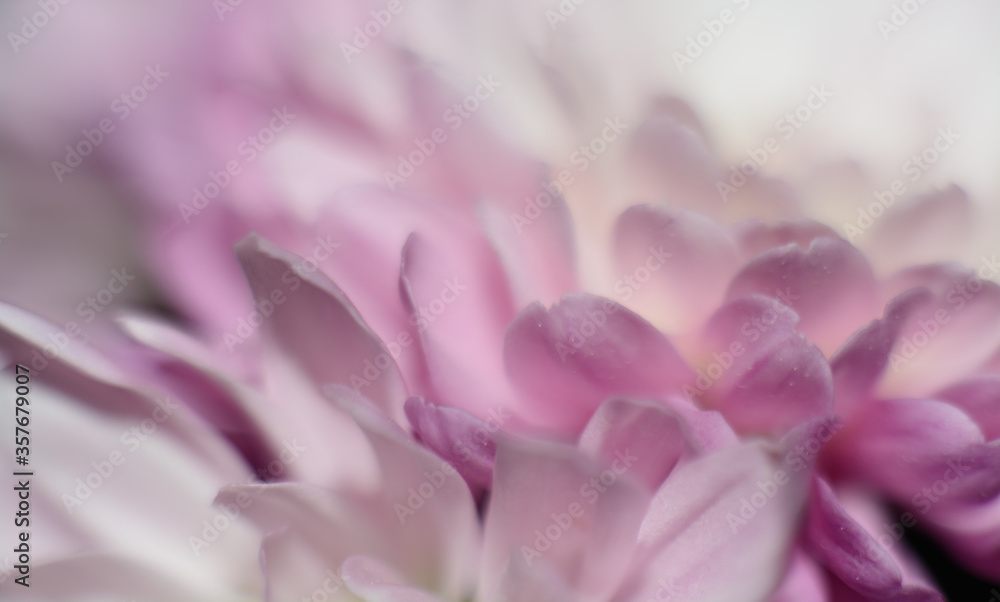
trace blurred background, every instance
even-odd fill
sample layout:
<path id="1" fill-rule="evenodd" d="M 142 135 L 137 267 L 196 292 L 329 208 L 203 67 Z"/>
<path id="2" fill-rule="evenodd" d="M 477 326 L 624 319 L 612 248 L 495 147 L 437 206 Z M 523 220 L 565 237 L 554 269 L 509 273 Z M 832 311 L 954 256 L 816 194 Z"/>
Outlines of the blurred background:
<path id="1" fill-rule="evenodd" d="M 693 206 L 725 221 L 793 215 L 818 219 L 871 253 L 878 274 L 923 261 L 956 260 L 972 266 L 1000 251 L 1000 3 L 987 0 L 893 0 L 828 2 L 779 0 L 661 2 L 649 0 L 350 0 L 5 0 L 0 6 L 0 242 L 0 299 L 32 310 L 58 324 L 79 320 L 86 339 L 105 337 L 103 317 L 126 305 L 164 314 L 212 336 L 246 313 L 247 300 L 229 298 L 225 284 L 241 277 L 230 252 L 232 243 L 254 229 L 276 239 L 319 218 L 325 200 L 350 187 L 388 184 L 457 202 L 481 190 L 464 185 L 454 173 L 497 182 L 489 190 L 503 195 L 505 172 L 534 162 L 550 177 L 580 165 L 579 149 L 616 122 L 630 141 L 592 159 L 564 193 L 574 216 L 583 283 L 599 291 L 608 271 L 607 246 L 614 215 L 640 201 Z M 708 143 L 678 135 L 654 165 L 643 164 L 644 136 L 663 114 L 704 135 Z M 435 127 L 447 124 L 458 142 L 410 179 L 401 161 Z M 880 231 L 872 202 L 894 211 L 915 210 L 904 237 Z M 947 588 L 969 580 L 926 545 L 923 553 Z M 705 191 L 691 174 L 708 172 L 734 188 L 731 198 L 717 186 Z M 928 193 L 950 189 L 958 201 L 922 208 Z M 758 187 L 739 184 L 739 165 L 754 161 Z"/>

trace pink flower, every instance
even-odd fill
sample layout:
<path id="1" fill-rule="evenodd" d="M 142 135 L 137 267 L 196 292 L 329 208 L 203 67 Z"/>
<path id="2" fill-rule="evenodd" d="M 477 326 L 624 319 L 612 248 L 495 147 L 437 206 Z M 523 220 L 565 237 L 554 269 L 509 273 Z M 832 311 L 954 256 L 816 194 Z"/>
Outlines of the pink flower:
<path id="1" fill-rule="evenodd" d="M 29 372 L 40 429 L 59 443 L 31 457 L 36 525 L 31 590 L 2 585 L 22 600 L 110 596 L 176 600 L 474 600 L 818 602 L 944 600 L 919 560 L 902 541 L 910 528 L 929 533 L 968 571 L 1000 581 L 1000 421 L 1000 301 L 995 256 L 971 257 L 956 250 L 978 212 L 967 190 L 951 184 L 904 200 L 906 185 L 877 188 L 859 167 L 817 160 L 819 141 L 798 132 L 843 90 L 815 84 L 746 156 L 726 152 L 694 109 L 645 71 L 638 42 L 578 66 L 579 53 L 521 23 L 531 13 L 519 5 L 479 15 L 534 41 L 527 50 L 477 37 L 480 27 L 429 37 L 417 5 L 298 0 L 282 5 L 184 2 L 146 14 L 129 35 L 185 31 L 184 46 L 160 33 L 126 57 L 110 42 L 72 57 L 139 74 L 137 87 L 123 84 L 126 112 L 101 104 L 110 85 L 84 79 L 62 84 L 83 101 L 31 110 L 54 90 L 40 86 L 10 95 L 28 118 L 2 123 L 4 140 L 40 155 L 81 131 L 94 155 L 84 164 L 53 165 L 56 178 L 86 176 L 127 189 L 150 268 L 176 315 L 93 311 L 98 328 L 86 338 L 10 304 L 0 304 L 0 354 L 9 370 Z M 94 31 L 123 27 L 117 14 L 100 7 L 79 10 Z M 122 121 L 98 143 L 88 138 L 107 107 Z M 562 32 L 622 34 L 613 28 L 588 29 L 583 13 Z M 929 146 L 940 156 L 960 137 L 947 128 Z M 839 207 L 822 198 L 849 198 L 847 220 Z M 553 32 L 565 21 L 545 14 Z"/>

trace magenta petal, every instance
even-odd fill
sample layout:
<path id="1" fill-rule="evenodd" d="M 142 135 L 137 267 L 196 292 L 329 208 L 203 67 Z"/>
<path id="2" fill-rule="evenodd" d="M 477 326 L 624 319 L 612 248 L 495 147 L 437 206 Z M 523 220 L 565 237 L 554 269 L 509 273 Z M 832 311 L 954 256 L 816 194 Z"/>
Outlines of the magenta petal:
<path id="1" fill-rule="evenodd" d="M 490 488 L 492 482 L 496 445 L 493 434 L 499 429 L 499 425 L 478 420 L 462 410 L 426 403 L 422 398 L 410 398 L 404 405 L 405 412 L 416 434 L 425 445 L 457 469 L 469 485 L 475 496 Z M 496 421 L 502 423 L 502 414 Z"/>
<path id="2" fill-rule="evenodd" d="M 600 402 L 613 395 L 660 396 L 679 390 L 680 385 L 691 378 L 691 371 L 665 336 L 639 316 L 612 301 L 584 293 L 565 295 L 559 303 L 547 310 L 535 303 L 522 311 L 508 327 L 504 347 L 504 359 L 512 382 L 535 402 L 533 412 L 543 420 L 575 433 L 582 427 Z"/>
<path id="3" fill-rule="evenodd" d="M 858 250 L 840 238 L 825 237 L 812 240 L 807 250 L 793 243 L 766 251 L 749 262 L 733 278 L 726 293 L 728 299 L 755 293 L 777 298 L 794 309 L 801 319 L 798 329 L 826 353 L 831 353 L 855 330 L 874 316 L 877 306 L 875 277 L 866 259 Z"/>
<path id="4" fill-rule="evenodd" d="M 633 466 L 629 471 L 652 491 L 656 490 L 681 458 L 692 450 L 692 445 L 688 442 L 686 425 L 679 415 L 660 404 L 619 399 L 611 399 L 600 405 L 579 438 L 578 447 L 596 458 L 605 466 L 621 465 L 624 458 L 631 458 Z"/>
<path id="5" fill-rule="evenodd" d="M 705 329 L 706 339 L 713 350 L 711 361 L 706 368 L 699 370 L 694 389 L 687 390 L 704 405 L 722 412 L 737 431 L 779 435 L 805 420 L 828 414 L 832 407 L 832 378 L 828 364 L 820 351 L 794 329 L 797 319 L 795 312 L 773 299 L 758 295 L 731 300 L 713 315 Z"/>
<path id="6" fill-rule="evenodd" d="M 688 331 L 697 327 L 722 300 L 729 279 L 738 267 L 738 253 L 729 232 L 719 224 L 700 214 L 686 210 L 672 211 L 665 208 L 640 205 L 629 208 L 619 218 L 615 226 L 615 252 L 620 278 L 613 286 L 618 299 L 650 319 L 657 326 L 671 332 Z"/>
<path id="7" fill-rule="evenodd" d="M 839 503 L 830 487 L 822 479 L 815 478 L 812 489 L 812 499 L 808 515 L 806 531 L 807 542 L 813 554 L 836 576 L 862 594 L 880 599 L 888 592 L 900 588 L 902 577 L 900 571 L 869 534 L 849 516 Z"/>
<path id="8" fill-rule="evenodd" d="M 940 480 L 947 486 L 947 498 L 953 502 L 960 499 L 984 500 L 1000 493 L 1000 448 L 985 444 L 981 431 L 968 415 L 948 403 L 931 400 L 914 399 L 910 400 L 881 400 L 871 402 L 843 433 L 846 440 L 836 446 L 838 459 L 856 475 L 887 492 L 900 503 L 922 508 L 937 500 L 928 488 Z"/>
<path id="9" fill-rule="evenodd" d="M 318 389 L 330 383 L 338 383 L 354 387 L 376 402 L 394 418 L 401 419 L 401 409 L 406 396 L 406 388 L 392 355 L 375 333 L 371 331 L 344 293 L 324 274 L 310 270 L 302 259 L 255 235 L 251 235 L 237 245 L 236 252 L 258 304 L 269 303 L 274 313 L 263 320 L 264 328 L 301 366 Z"/>
<path id="10" fill-rule="evenodd" d="M 965 412 L 975 420 L 982 431 L 987 441 L 992 441 L 1000 438 L 1000 376 L 988 375 L 983 375 L 966 380 L 951 386 L 934 397 L 948 401 Z"/>
<path id="11" fill-rule="evenodd" d="M 811 501 L 806 526 L 806 543 L 812 554 L 846 585 L 871 600 L 889 602 L 900 600 L 927 602 L 944 602 L 944 598 L 932 589 L 921 585 L 903 584 L 904 576 L 891 554 L 887 553 L 865 528 L 852 518 L 840 503 L 827 483 L 819 478 L 814 478 Z"/>

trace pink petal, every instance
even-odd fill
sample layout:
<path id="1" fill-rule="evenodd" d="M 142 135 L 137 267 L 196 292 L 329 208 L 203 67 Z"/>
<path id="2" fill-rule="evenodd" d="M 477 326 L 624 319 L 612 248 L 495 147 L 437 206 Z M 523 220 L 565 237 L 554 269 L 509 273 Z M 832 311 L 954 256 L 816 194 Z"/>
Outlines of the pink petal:
<path id="1" fill-rule="evenodd" d="M 824 573 L 816 561 L 803 551 L 797 548 L 794 553 L 784 579 L 779 587 L 767 602 L 828 602 L 830 598 L 829 590 Z"/>
<path id="2" fill-rule="evenodd" d="M 602 403 L 595 412 L 579 438 L 578 447 L 598 460 L 603 466 L 608 467 L 621 462 L 621 450 L 628 448 L 636 457 L 629 472 L 652 491 L 656 490 L 682 457 L 693 452 L 693 445 L 689 443 L 686 421 L 674 412 L 659 404 L 616 398 Z"/>
<path id="3" fill-rule="evenodd" d="M 395 561 L 394 566 L 407 569 L 406 573 L 411 582 L 450 596 L 469 587 L 472 572 L 477 564 L 477 549 L 479 542 L 478 520 L 473 499 L 468 487 L 451 466 L 415 442 L 394 423 L 350 389 L 333 385 L 327 389 L 326 394 L 349 411 L 369 438 L 380 464 L 383 480 L 378 492 L 383 505 L 381 520 L 399 526 L 393 544 L 393 555 L 379 558 L 401 557 L 405 562 Z M 420 571 L 413 570 L 414 563 L 428 567 Z M 434 491 L 428 499 L 425 494 L 429 486 Z"/>
<path id="4" fill-rule="evenodd" d="M 165 403 L 150 386 L 137 377 L 148 369 L 144 359 L 128 354 L 127 349 L 116 340 L 106 349 L 99 350 L 76 336 L 69 336 L 66 326 L 56 326 L 20 308 L 0 302 L 0 358 L 11 364 L 19 363 L 30 369 L 35 382 L 44 383 L 79 401 L 82 407 L 106 413 L 120 420 L 130 420 L 135 424 L 147 419 Z M 187 414 L 185 418 L 163 422 L 162 428 L 198 454 L 207 467 L 228 471 L 233 465 L 227 451 L 223 454 L 220 450 L 224 445 L 204 423 Z"/>
<path id="5" fill-rule="evenodd" d="M 988 375 L 979 376 L 954 384 L 935 396 L 936 398 L 948 401 L 962 410 L 975 420 L 982 431 L 986 440 L 991 441 L 1000 438 L 1000 376 Z"/>
<path id="6" fill-rule="evenodd" d="M 714 154 L 704 137 L 704 133 L 688 108 L 677 102 L 668 102 L 660 104 L 650 116 L 636 127 L 629 149 L 630 159 L 638 177 L 648 183 L 648 196 L 664 198 L 674 206 L 691 208 L 709 214 L 720 214 L 723 208 L 723 200 L 716 188 L 716 181 L 721 174 Z"/>
<path id="7" fill-rule="evenodd" d="M 385 602 L 441 602 L 441 599 L 426 592 L 407 586 L 402 576 L 374 558 L 363 556 L 352 556 L 345 560 L 342 566 L 343 580 L 352 593 L 366 600 Z"/>
<path id="8" fill-rule="evenodd" d="M 285 600 L 311 599 L 314 595 L 318 598 L 326 597 L 333 600 L 342 600 L 348 593 L 342 579 L 336 570 L 330 567 L 331 558 L 342 558 L 349 550 L 332 550 L 330 555 L 318 545 L 308 541 L 295 530 L 282 528 L 267 534 L 262 541 L 260 555 L 261 569 L 265 577 L 266 602 L 281 602 Z M 343 534 L 338 532 L 338 538 L 343 538 Z"/>
<path id="9" fill-rule="evenodd" d="M 974 217 L 976 210 L 964 190 L 952 184 L 942 189 L 896 203 L 881 218 L 874 221 L 871 233 L 865 240 L 866 253 L 883 272 L 889 272 L 910 266 L 959 259 L 964 253 L 964 249 L 971 240 L 969 233 L 974 230 Z"/>
<path id="10" fill-rule="evenodd" d="M 939 480 L 946 480 L 949 498 L 985 499 L 1000 493 L 1000 447 L 986 446 L 981 432 L 973 420 L 962 411 L 947 403 L 932 400 L 912 399 L 908 400 L 882 400 L 870 402 L 862 413 L 843 431 L 843 438 L 835 447 L 838 460 L 850 468 L 851 472 L 887 492 L 902 504 L 922 506 L 935 496 L 926 489 Z"/>
<path id="11" fill-rule="evenodd" d="M 499 430 L 499 424 L 481 421 L 458 409 L 429 404 L 420 398 L 410 398 L 405 405 L 405 412 L 417 436 L 425 445 L 454 467 L 462 476 L 477 497 L 489 489 L 492 483 L 496 445 L 494 433 Z"/>
<path id="12" fill-rule="evenodd" d="M 698 451 L 713 451 L 739 443 L 739 437 L 721 413 L 711 410 L 703 410 L 694 406 L 689 399 L 674 396 L 663 399 L 661 403 L 684 420 L 688 428 L 688 434 L 692 443 Z"/>
<path id="13" fill-rule="evenodd" d="M 820 351 L 794 329 L 798 318 L 795 312 L 773 299 L 758 294 L 731 300 L 712 316 L 705 329 L 705 340 L 713 354 L 705 360 L 707 365 L 697 371 L 695 386 L 684 389 L 705 406 L 722 412 L 737 431 L 779 435 L 803 421 L 830 413 L 832 406 L 832 378 L 829 366 Z"/>
<path id="14" fill-rule="evenodd" d="M 808 546 L 813 554 L 838 577 L 857 591 L 867 596 L 880 597 L 900 587 L 902 578 L 899 568 L 881 549 L 876 541 L 859 525 L 854 521 L 840 505 L 829 485 L 817 477 L 814 481 L 806 532 Z"/>
<path id="15" fill-rule="evenodd" d="M 485 598 L 491 602 L 502 602 L 512 600 L 543 600 L 547 602 L 576 602 L 579 598 L 565 578 L 555 566 L 544 557 L 531 559 L 530 565 L 521 555 L 513 554 L 510 558 L 500 584 L 494 596 Z"/>
<path id="16" fill-rule="evenodd" d="M 479 598 L 493 599 L 497 591 L 507 590 L 504 567 L 522 560 L 533 573 L 540 567 L 550 567 L 582 599 L 603 599 L 616 589 L 628 565 L 638 528 L 649 497 L 629 478 L 630 461 L 621 463 L 614 469 L 604 470 L 572 447 L 540 441 L 520 441 L 504 438 L 498 445 L 492 497 L 485 527 L 484 560 L 479 589 Z M 629 458 L 630 449 L 619 450 Z"/>
<path id="17" fill-rule="evenodd" d="M 978 368 L 993 359 L 1000 344 L 1000 286 L 961 266 L 949 264 L 914 268 L 898 274 L 884 284 L 884 296 L 893 296 L 913 288 L 923 287 L 929 289 L 933 296 L 928 302 L 914 309 L 901 331 L 890 358 L 890 366 L 878 388 L 881 396 L 926 396 L 976 372 Z"/>
<path id="18" fill-rule="evenodd" d="M 583 426 L 599 403 L 613 395 L 661 396 L 674 392 L 691 377 L 690 370 L 665 336 L 639 316 L 612 301 L 584 293 L 569 294 L 547 311 L 539 303 L 528 307 L 509 325 L 504 346 L 504 358 L 512 382 L 535 403 L 531 410 L 538 419 L 575 435 Z"/>
<path id="19" fill-rule="evenodd" d="M 76 372 L 82 390 L 102 391 L 132 404 L 130 410 L 98 409 L 86 399 L 78 399 L 47 382 L 48 371 L 30 371 L 28 386 L 29 431 L 34 435 L 26 469 L 35 474 L 24 476 L 7 471 L 0 478 L 0 487 L 17 495 L 15 489 L 21 481 L 29 481 L 29 522 L 19 526 L 30 527 L 30 556 L 36 570 L 46 563 L 59 562 L 85 554 L 100 554 L 129 559 L 137 568 L 148 567 L 147 575 L 164 568 L 176 578 L 183 577 L 195 591 L 205 584 L 217 583 L 226 567 L 253 568 L 253 535 L 245 527 L 232 530 L 207 553 L 194 555 L 186 535 L 200 532 L 202 520 L 212 518 L 211 500 L 222 485 L 245 478 L 249 469 L 220 436 L 174 397 L 153 397 L 152 392 L 132 387 L 127 381 L 104 381 Z M 12 365 L 0 372 L 0 386 L 14 393 L 16 384 Z M 15 455 L 12 419 L 11 436 L 0 440 L 0 453 L 13 460 Z M 80 582 L 81 590 L 117 585 Z M 13 545 L 0 559 L 14 558 Z M 10 578 L 3 587 L 19 588 Z M 11 527 L 17 505 L 11 506 Z M 32 571 L 33 586 L 40 576 Z M 94 360 L 102 359 L 93 349 Z"/>
<path id="20" fill-rule="evenodd" d="M 685 210 L 671 211 L 665 208 L 640 205 L 628 209 L 619 218 L 615 228 L 615 249 L 617 264 L 621 277 L 614 285 L 616 298 L 642 315 L 647 316 L 659 327 L 672 332 L 692 329 L 702 322 L 722 299 L 729 279 L 738 267 L 737 249 L 728 232 L 714 221 L 700 214 Z"/>
<path id="21" fill-rule="evenodd" d="M 504 329 L 514 314 L 506 281 L 492 250 L 474 246 L 452 246 L 414 234 L 404 246 L 399 286 L 405 304 L 414 317 L 425 357 L 434 394 L 427 396 L 446 405 L 462 409 L 483 419 L 489 409 L 511 408 L 516 400 L 503 369 L 502 356 Z"/>
<path id="22" fill-rule="evenodd" d="M 804 249 L 808 248 L 814 239 L 825 237 L 837 237 L 836 233 L 827 225 L 807 219 L 791 220 L 780 220 L 772 224 L 767 224 L 757 219 L 751 219 L 737 224 L 734 228 L 734 235 L 742 256 L 748 259 L 774 248 L 783 246 L 793 243 Z"/>
<path id="23" fill-rule="evenodd" d="M 485 249 L 485 243 L 479 236 L 471 216 L 444 209 L 423 198 L 369 187 L 357 187 L 339 192 L 323 206 L 316 228 L 317 240 L 338 242 L 340 246 L 319 264 L 321 269 L 337 283 L 360 311 L 367 324 L 390 346 L 396 345 L 396 358 L 410 391 L 415 394 L 429 395 L 433 392 L 427 382 L 427 368 L 423 351 L 418 343 L 420 334 L 417 324 L 417 317 L 400 298 L 400 261 L 404 246 L 410 235 L 415 233 L 446 246 L 449 253 L 460 255 Z"/>
<path id="24" fill-rule="evenodd" d="M 402 419 L 402 406 L 406 397 L 406 388 L 390 351 L 368 327 L 342 291 L 322 273 L 311 271 L 301 259 L 256 236 L 252 235 L 237 245 L 236 251 L 259 307 L 273 307 L 273 314 L 264 318 L 264 329 L 300 365 L 318 389 L 329 383 L 339 383 L 354 387 L 379 404 L 394 418 Z"/>
<path id="25" fill-rule="evenodd" d="M 536 301 L 546 304 L 555 303 L 562 295 L 579 289 L 575 273 L 573 226 L 568 208 L 561 196 L 543 190 L 514 207 L 513 212 L 496 203 L 480 203 L 477 213 L 483 228 L 501 261 L 510 284 L 518 309 Z"/>
<path id="26" fill-rule="evenodd" d="M 257 390 L 223 367 L 225 358 L 211 352 L 198 342 L 167 326 L 132 317 L 121 322 L 129 335 L 158 352 L 149 361 L 157 366 L 155 377 L 223 433 L 244 456 L 262 480 L 299 480 L 332 486 L 347 483 L 362 486 L 371 484 L 377 471 L 373 457 L 357 451 L 364 443 L 364 435 L 351 418 L 320 395 L 306 378 L 283 378 L 279 365 L 280 352 L 264 360 L 264 369 L 253 365 L 254 372 L 263 372 L 271 393 Z M 286 466 L 276 475 L 269 466 L 290 449 L 301 445 L 312 451 Z M 284 396 L 295 397 L 295 411 L 290 413 L 280 401 Z"/>
<path id="27" fill-rule="evenodd" d="M 888 303 L 881 319 L 874 320 L 850 337 L 834 355 L 830 362 L 834 377 L 837 410 L 843 413 L 853 412 L 859 402 L 866 400 L 884 373 L 889 363 L 890 354 L 907 321 L 917 309 L 931 301 L 931 293 L 925 289 L 915 289 L 902 294 Z"/>
<path id="28" fill-rule="evenodd" d="M 826 237 L 813 239 L 807 249 L 791 244 L 764 252 L 749 262 L 733 277 L 726 294 L 727 299 L 755 293 L 774 297 L 793 308 L 801 319 L 798 329 L 826 354 L 831 353 L 846 340 L 851 333 L 874 316 L 877 302 L 874 275 L 867 261 L 859 251 L 840 238 Z"/>
<path id="29" fill-rule="evenodd" d="M 904 576 L 892 553 L 888 555 L 872 535 L 851 516 L 838 501 L 830 487 L 822 479 L 815 478 L 812 489 L 812 498 L 808 515 L 806 531 L 807 546 L 815 557 L 845 584 L 869 599 L 882 601 L 909 600 L 924 602 L 944 602 L 944 598 L 932 589 L 919 583 L 904 585 Z"/>
<path id="30" fill-rule="evenodd" d="M 330 398 L 350 412 L 367 436 L 381 467 L 381 482 L 369 492 L 341 493 L 297 483 L 226 488 L 220 494 L 218 503 L 239 504 L 241 494 L 253 501 L 241 505 L 243 513 L 265 532 L 287 529 L 288 535 L 277 538 L 265 550 L 269 570 L 277 576 L 284 568 L 293 566 L 302 554 L 310 553 L 336 565 L 352 555 L 365 554 L 381 559 L 398 570 L 414 585 L 456 598 L 469 590 L 477 563 L 478 523 L 472 497 L 463 480 L 439 458 L 415 442 L 400 428 L 352 390 L 341 386 L 331 386 L 327 393 Z"/>
<path id="31" fill-rule="evenodd" d="M 103 353 L 77 336 L 69 336 L 66 326 L 57 326 L 21 308 L 0 302 L 0 347 L 3 359 L 11 364 L 19 363 L 36 373 L 37 377 L 101 410 L 143 419 L 155 408 L 151 399 L 138 395 L 135 389 L 136 384 L 128 375 L 128 366 L 119 366 Z"/>
<path id="32" fill-rule="evenodd" d="M 225 332 L 241 316 L 251 311 L 252 305 L 245 292 L 245 281 L 239 265 L 232 254 L 233 245 L 243 238 L 251 227 L 232 207 L 220 204 L 184 223 L 177 214 L 177 209 L 171 206 L 168 215 L 159 214 L 157 224 L 164 224 L 153 233 L 158 243 L 150 245 L 151 260 L 165 291 L 197 323 L 211 333 Z M 184 195 L 189 194 L 191 189 L 184 189 Z"/>
<path id="33" fill-rule="evenodd" d="M 163 323 L 137 316 L 131 316 L 119 321 L 124 330 L 149 351 L 149 360 L 155 367 L 153 377 L 174 392 L 207 421 L 222 432 L 256 470 L 265 468 L 268 463 L 278 458 L 280 442 L 273 439 L 268 424 L 268 416 L 257 403 L 247 400 L 256 398 L 248 388 L 241 387 L 236 378 L 227 375 L 208 350 L 197 341 Z"/>
<path id="34" fill-rule="evenodd" d="M 651 503 L 639 535 L 640 544 L 649 560 L 639 587 L 625 598 L 631 602 L 642 602 L 657 597 L 687 602 L 710 599 L 722 602 L 741 602 L 765 599 L 779 584 L 796 535 L 796 517 L 801 511 L 805 493 L 805 473 L 799 475 L 780 470 L 758 444 L 746 444 L 723 449 L 677 467 L 663 484 Z"/>

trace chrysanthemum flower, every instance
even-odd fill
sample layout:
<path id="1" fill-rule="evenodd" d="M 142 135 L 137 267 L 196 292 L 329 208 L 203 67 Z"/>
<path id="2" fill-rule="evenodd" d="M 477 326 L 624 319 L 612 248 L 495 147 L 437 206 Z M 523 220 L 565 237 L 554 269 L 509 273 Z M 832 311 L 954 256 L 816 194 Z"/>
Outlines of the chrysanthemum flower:
<path id="1" fill-rule="evenodd" d="M 154 16 L 195 24 L 185 49 L 158 38 L 121 64 L 141 63 L 162 49 L 167 69 L 148 66 L 135 116 L 92 148 L 82 173 L 125 187 L 143 221 L 150 265 L 175 312 L 166 317 L 131 311 L 100 319 L 95 344 L 79 341 L 80 327 L 50 323 L 12 304 L 0 304 L 0 352 L 8 385 L 18 370 L 31 374 L 33 418 L 46 439 L 32 458 L 32 588 L 18 588 L 14 564 L 5 567 L 4 599 L 248 600 L 710 602 L 932 601 L 945 599 L 903 539 L 911 528 L 928 533 L 972 573 L 1000 581 L 1000 422 L 1000 290 L 995 255 L 960 264 L 948 245 L 978 211 L 965 190 L 953 185 L 907 200 L 877 190 L 874 214 L 860 169 L 825 165 L 794 183 L 762 175 L 779 142 L 769 137 L 737 159 L 723 160 L 698 112 L 676 94 L 648 88 L 622 99 L 587 80 L 590 72 L 631 84 L 643 77 L 597 63 L 589 73 L 523 23 L 524 8 L 480 12 L 536 42 L 471 67 L 458 49 L 469 31 L 430 38 L 416 25 L 388 29 L 409 5 L 301 0 L 286 6 L 216 2 L 209 20 L 189 1 Z M 774 127 L 795 134 L 834 94 L 816 84 L 792 112 Z M 594 16 L 565 1 L 539 24 L 578 33 Z M 531 105 L 523 112 L 542 134 L 526 134 L 499 120 L 493 104 Z M 840 194 L 868 221 L 832 222 L 819 197 Z M 100 88 L 81 83 L 87 102 L 58 112 L 68 123 L 90 120 Z M 49 126 L 31 144 L 30 120 L 6 128 L 32 149 L 62 135 Z M 82 175 L 69 158 L 53 167 L 58 178 Z M 93 11 L 94 26 L 116 22 L 113 14 Z M 457 56 L 443 69 L 431 59 Z"/>

